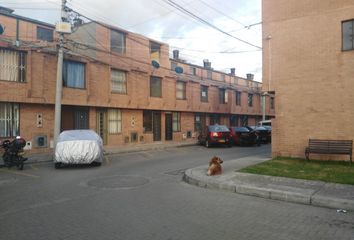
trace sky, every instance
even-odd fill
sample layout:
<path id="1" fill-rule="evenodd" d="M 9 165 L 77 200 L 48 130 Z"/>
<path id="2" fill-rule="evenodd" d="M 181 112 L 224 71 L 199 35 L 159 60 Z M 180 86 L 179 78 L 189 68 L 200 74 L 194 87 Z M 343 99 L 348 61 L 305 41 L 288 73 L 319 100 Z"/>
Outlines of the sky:
<path id="1" fill-rule="evenodd" d="M 180 58 L 190 63 L 203 66 L 203 59 L 208 59 L 215 70 L 229 73 L 231 68 L 236 68 L 236 76 L 245 77 L 247 73 L 254 73 L 256 81 L 262 81 L 262 50 L 254 46 L 261 47 L 262 41 L 261 10 L 261 0 L 99 0 L 67 0 L 67 6 L 89 18 L 125 29 L 132 32 L 141 34 L 155 40 L 169 44 L 171 58 L 173 50 L 178 49 L 180 53 Z M 16 14 L 54 24 L 59 21 L 61 0 L 0 0 L 0 5 L 14 9 Z M 168 4 L 173 2 L 179 5 L 204 22 L 197 20 Z"/>

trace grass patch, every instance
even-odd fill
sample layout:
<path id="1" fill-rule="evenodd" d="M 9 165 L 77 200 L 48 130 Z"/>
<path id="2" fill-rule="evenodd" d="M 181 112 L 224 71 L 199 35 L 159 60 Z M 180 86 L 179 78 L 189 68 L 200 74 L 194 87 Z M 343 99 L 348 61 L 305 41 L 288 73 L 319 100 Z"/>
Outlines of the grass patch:
<path id="1" fill-rule="evenodd" d="M 354 185 L 354 164 L 350 165 L 348 162 L 328 161 L 308 161 L 304 159 L 294 158 L 286 158 L 282 157 L 280 158 L 276 158 L 256 165 L 250 166 L 240 170 L 239 172 L 250 173 L 264 175 L 276 176 L 300 179 L 313 180 L 318 180 L 322 181 L 329 182 Z"/>

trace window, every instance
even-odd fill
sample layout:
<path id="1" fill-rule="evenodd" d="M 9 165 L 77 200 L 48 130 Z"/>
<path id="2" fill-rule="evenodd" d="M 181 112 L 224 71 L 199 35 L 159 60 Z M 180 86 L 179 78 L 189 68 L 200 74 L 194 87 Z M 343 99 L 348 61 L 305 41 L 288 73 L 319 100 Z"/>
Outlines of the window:
<path id="1" fill-rule="evenodd" d="M 14 137 L 19 135 L 19 104 L 11 103 L 0 103 L 0 137 Z"/>
<path id="2" fill-rule="evenodd" d="M 246 115 L 241 115 L 240 118 L 240 125 L 243 126 L 248 126 L 248 116 Z"/>
<path id="3" fill-rule="evenodd" d="M 273 109 L 274 109 L 274 97 L 271 97 L 270 100 L 270 108 Z"/>
<path id="4" fill-rule="evenodd" d="M 191 66 L 190 69 L 190 74 L 195 75 L 196 75 L 196 68 Z"/>
<path id="5" fill-rule="evenodd" d="M 161 45 L 157 43 L 153 42 L 150 42 L 150 56 L 152 60 L 156 60 L 158 63 L 160 60 L 160 51 Z"/>
<path id="6" fill-rule="evenodd" d="M 120 32 L 113 30 L 111 30 L 111 37 L 110 41 L 111 47 L 111 52 L 117 53 L 121 53 L 121 54 L 125 53 L 125 33 Z"/>
<path id="7" fill-rule="evenodd" d="M 212 71 L 207 70 L 207 77 L 208 79 L 212 79 Z"/>
<path id="8" fill-rule="evenodd" d="M 64 60 L 63 69 L 63 84 L 65 87 L 78 88 L 85 88 L 85 64 L 79 62 Z"/>
<path id="9" fill-rule="evenodd" d="M 210 117 L 210 125 L 220 124 L 220 115 L 216 114 L 211 114 Z"/>
<path id="10" fill-rule="evenodd" d="M 219 103 L 222 104 L 226 104 L 228 101 L 228 93 L 226 89 L 219 89 Z"/>
<path id="11" fill-rule="evenodd" d="M 346 21 L 342 22 L 342 50 L 353 50 L 354 48 L 354 20 L 348 20 L 350 21 Z"/>
<path id="12" fill-rule="evenodd" d="M 162 97 L 162 82 L 161 78 L 153 76 L 151 76 L 150 79 L 150 96 L 153 97 Z"/>
<path id="13" fill-rule="evenodd" d="M 37 39 L 51 42 L 53 41 L 53 30 L 51 29 L 41 27 L 37 26 Z"/>
<path id="14" fill-rule="evenodd" d="M 230 118 L 230 126 L 236 127 L 237 125 L 238 127 L 239 117 L 238 115 L 237 115 L 231 115 Z"/>
<path id="15" fill-rule="evenodd" d="M 181 116 L 180 112 L 173 112 L 173 132 L 180 132 L 181 130 Z"/>
<path id="16" fill-rule="evenodd" d="M 176 67 L 178 66 L 177 63 L 173 62 L 171 62 L 171 70 L 174 71 L 175 71 Z"/>
<path id="17" fill-rule="evenodd" d="M 108 109 L 108 133 L 111 134 L 116 134 L 121 132 L 122 128 L 122 115 L 120 110 L 116 109 Z"/>
<path id="18" fill-rule="evenodd" d="M 221 74 L 221 81 L 225 82 L 225 75 L 223 74 Z"/>
<path id="19" fill-rule="evenodd" d="M 197 132 L 201 132 L 202 130 L 202 121 L 201 117 L 202 118 L 201 114 L 195 114 L 194 130 Z"/>
<path id="20" fill-rule="evenodd" d="M 124 71 L 121 71 L 112 69 L 111 72 L 112 90 L 113 92 L 125 94 L 127 93 L 127 89 L 126 74 Z"/>
<path id="21" fill-rule="evenodd" d="M 0 80 L 19 82 L 25 82 L 26 78 L 25 79 L 26 71 L 26 53 L 24 52 L 1 49 L 0 50 Z"/>
<path id="22" fill-rule="evenodd" d="M 238 91 L 236 91 L 236 104 L 237 106 L 241 106 L 241 96 L 242 92 Z"/>
<path id="23" fill-rule="evenodd" d="M 144 110 L 143 113 L 143 124 L 144 132 L 151 132 L 152 130 L 152 111 L 148 110 Z"/>
<path id="24" fill-rule="evenodd" d="M 181 100 L 185 100 L 186 98 L 186 83 L 181 81 L 177 81 L 176 84 L 176 98 Z"/>
<path id="25" fill-rule="evenodd" d="M 208 86 L 205 86 L 201 85 L 201 101 L 204 102 L 208 102 Z"/>
<path id="26" fill-rule="evenodd" d="M 253 106 L 253 94 L 250 94 L 249 92 L 248 97 L 248 106 L 251 107 Z"/>

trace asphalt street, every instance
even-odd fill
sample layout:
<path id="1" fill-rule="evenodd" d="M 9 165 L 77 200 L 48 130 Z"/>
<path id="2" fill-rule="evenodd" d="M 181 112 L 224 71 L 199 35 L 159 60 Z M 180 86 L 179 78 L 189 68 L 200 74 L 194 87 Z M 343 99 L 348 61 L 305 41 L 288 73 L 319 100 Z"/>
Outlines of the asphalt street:
<path id="1" fill-rule="evenodd" d="M 25 240 L 58 239 L 68 240 L 89 239 L 135 239 L 160 239 L 166 240 L 189 239 L 273 239 L 354 239 L 354 212 L 345 213 L 330 209 L 253 197 L 201 188 L 186 184 L 182 180 L 183 172 L 187 169 L 206 164 L 213 155 L 218 155 L 225 161 L 239 159 L 241 166 L 258 161 L 262 161 L 270 157 L 270 145 L 264 145 L 260 147 L 206 148 L 199 146 L 193 146 L 113 155 L 107 156 L 102 167 L 69 167 L 56 170 L 51 163 L 41 163 L 26 165 L 24 171 L 10 170 L 0 167 L 0 239 L 8 240 L 17 239 Z"/>

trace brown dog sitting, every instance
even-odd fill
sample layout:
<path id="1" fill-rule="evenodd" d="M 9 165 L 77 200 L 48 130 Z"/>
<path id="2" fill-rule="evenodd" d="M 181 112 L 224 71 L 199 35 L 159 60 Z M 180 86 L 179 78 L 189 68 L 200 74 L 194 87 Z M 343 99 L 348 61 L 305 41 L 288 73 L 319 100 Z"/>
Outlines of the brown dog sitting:
<path id="1" fill-rule="evenodd" d="M 209 167 L 207 173 L 208 176 L 216 175 L 220 175 L 222 172 L 221 162 L 222 164 L 223 162 L 220 157 L 215 156 L 210 160 L 209 165 Z"/>

